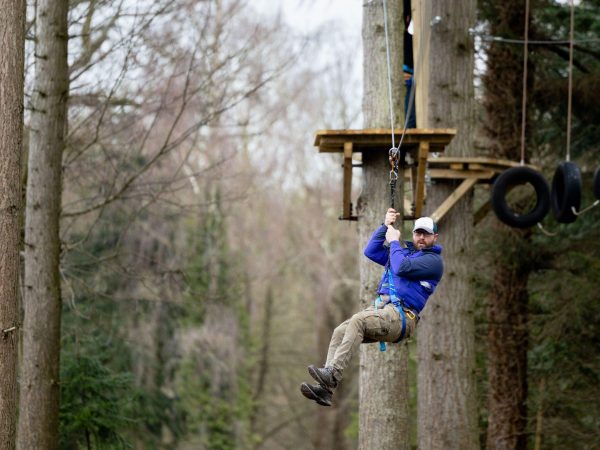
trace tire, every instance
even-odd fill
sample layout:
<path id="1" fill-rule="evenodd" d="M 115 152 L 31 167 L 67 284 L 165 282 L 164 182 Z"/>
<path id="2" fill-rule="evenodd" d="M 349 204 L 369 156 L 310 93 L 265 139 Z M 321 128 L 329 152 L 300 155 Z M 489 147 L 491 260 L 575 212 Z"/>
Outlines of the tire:
<path id="1" fill-rule="evenodd" d="M 573 206 L 576 210 L 580 210 L 582 185 L 581 174 L 579 169 L 575 163 L 565 161 L 558 166 L 553 177 L 551 195 L 551 205 L 555 219 L 560 223 L 572 223 L 577 219 L 577 215 L 573 213 L 572 208 Z"/>
<path id="2" fill-rule="evenodd" d="M 593 191 L 594 195 L 597 200 L 600 200 L 600 165 L 596 170 L 594 174 L 593 183 Z"/>
<path id="3" fill-rule="evenodd" d="M 528 167 L 522 166 L 511 168 L 500 174 L 494 183 L 491 193 L 491 201 L 492 207 L 498 219 L 507 225 L 517 228 L 528 228 L 542 221 L 550 209 L 550 189 L 548 183 L 542 174 Z M 520 214 L 511 209 L 506 202 L 506 195 L 512 187 L 523 184 L 531 184 L 535 191 L 536 195 L 536 203 L 534 208 L 524 214 Z"/>

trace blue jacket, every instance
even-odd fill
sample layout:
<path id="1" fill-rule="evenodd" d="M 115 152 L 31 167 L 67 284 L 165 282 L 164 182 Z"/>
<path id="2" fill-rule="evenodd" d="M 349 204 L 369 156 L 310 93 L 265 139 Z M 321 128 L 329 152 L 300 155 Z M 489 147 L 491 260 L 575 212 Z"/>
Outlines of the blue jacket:
<path id="1" fill-rule="evenodd" d="M 406 242 L 408 248 L 403 248 L 398 241 L 393 241 L 388 249 L 384 245 L 387 226 L 381 225 L 372 236 L 364 251 L 364 255 L 371 260 L 383 266 L 387 266 L 389 259 L 393 276 L 393 281 L 397 296 L 403 300 L 406 305 L 418 313 L 423 309 L 429 297 L 434 291 L 443 274 L 442 247 L 436 244 L 432 248 L 421 250 L 416 250 L 411 242 Z M 378 287 L 378 294 L 389 294 L 388 279 L 385 271 Z"/>

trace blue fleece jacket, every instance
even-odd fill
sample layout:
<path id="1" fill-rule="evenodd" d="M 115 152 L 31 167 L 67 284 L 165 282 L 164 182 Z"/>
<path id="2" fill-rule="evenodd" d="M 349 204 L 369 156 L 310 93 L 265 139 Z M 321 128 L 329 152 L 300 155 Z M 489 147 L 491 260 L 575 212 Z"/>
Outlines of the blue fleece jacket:
<path id="1" fill-rule="evenodd" d="M 408 248 L 403 248 L 398 241 L 391 242 L 389 250 L 384 245 L 387 226 L 381 225 L 372 236 L 364 251 L 364 255 L 371 260 L 383 266 L 387 266 L 389 260 L 393 277 L 393 281 L 397 296 L 403 300 L 406 305 L 417 312 L 421 312 L 425 305 L 429 296 L 433 293 L 443 274 L 442 247 L 438 245 L 422 250 L 415 249 L 412 242 L 406 242 Z M 378 287 L 378 294 L 389 294 L 388 280 L 385 270 Z"/>

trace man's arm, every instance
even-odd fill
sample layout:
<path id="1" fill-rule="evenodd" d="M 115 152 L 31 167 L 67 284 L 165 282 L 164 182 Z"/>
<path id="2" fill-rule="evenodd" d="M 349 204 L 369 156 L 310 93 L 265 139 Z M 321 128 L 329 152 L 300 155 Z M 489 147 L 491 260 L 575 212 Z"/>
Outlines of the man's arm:
<path id="1" fill-rule="evenodd" d="M 384 222 L 374 233 L 364 250 L 364 256 L 381 265 L 385 265 L 388 260 L 388 250 L 384 245 L 386 238 L 386 233 L 391 226 L 396 220 L 400 214 L 396 212 L 393 208 L 389 208 L 386 213 Z"/>
<path id="2" fill-rule="evenodd" d="M 373 234 L 370 240 L 364 250 L 364 255 L 371 260 L 381 265 L 386 265 L 388 258 L 388 249 L 383 245 L 385 241 L 385 235 L 387 230 L 387 226 L 383 223 Z"/>

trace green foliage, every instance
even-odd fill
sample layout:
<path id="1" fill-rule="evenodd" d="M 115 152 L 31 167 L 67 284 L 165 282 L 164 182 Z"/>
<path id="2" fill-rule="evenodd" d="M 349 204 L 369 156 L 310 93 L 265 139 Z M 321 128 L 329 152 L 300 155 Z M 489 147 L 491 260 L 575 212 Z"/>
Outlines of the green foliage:
<path id="1" fill-rule="evenodd" d="M 597 390 L 600 379 L 600 296 L 598 288 L 598 274 L 600 270 L 600 263 L 597 257 L 600 252 L 598 223 L 600 223 L 600 213 L 597 209 L 580 216 L 575 223 L 558 228 L 561 237 L 538 236 L 538 240 L 546 243 L 552 254 L 545 267 L 534 274 L 530 283 L 531 297 L 531 342 L 529 354 L 530 380 L 530 405 L 532 415 L 539 414 L 543 423 L 543 448 L 593 448 L 598 443 L 600 424 L 600 397 Z M 584 204 L 591 202 L 591 196 L 587 195 Z"/>
<path id="2" fill-rule="evenodd" d="M 186 261 L 184 274 L 186 287 L 183 298 L 184 303 L 182 318 L 182 325 L 187 326 L 200 325 L 204 322 L 205 309 L 208 303 L 229 304 L 236 299 L 239 286 L 235 286 L 235 282 L 232 278 L 233 270 L 227 242 L 227 232 L 224 215 L 222 208 L 220 190 L 217 190 L 213 193 L 208 193 L 212 198 L 213 205 L 200 219 L 188 224 L 187 231 Z"/>
<path id="3" fill-rule="evenodd" d="M 98 351 L 101 347 L 98 342 L 88 343 L 83 346 L 70 344 L 62 353 L 61 375 L 60 430 L 61 448 L 112 449 L 126 448 L 130 447 L 123 433 L 134 422 L 132 418 L 134 397 L 133 380 L 131 372 L 115 373 L 108 367 L 104 358 Z"/>
<path id="4" fill-rule="evenodd" d="M 90 440 L 91 448 L 122 448 L 126 446 L 141 445 L 146 449 L 161 448 L 161 436 L 166 428 L 176 438 L 182 430 L 179 426 L 181 419 L 173 408 L 174 401 L 162 391 L 165 375 L 161 364 L 154 360 L 155 355 L 148 355 L 131 336 L 132 329 L 144 324 L 162 307 L 165 323 L 170 323 L 167 317 L 176 315 L 176 308 L 136 297 L 128 292 L 132 281 L 137 282 L 130 267 L 123 269 L 131 255 L 126 250 L 128 245 L 136 245 L 136 239 L 123 239 L 131 225 L 131 219 L 124 210 L 108 209 L 87 235 L 72 234 L 72 239 L 82 244 L 65 253 L 62 264 L 64 276 L 68 280 L 62 318 L 63 346 L 61 359 L 62 381 L 62 394 L 60 425 L 65 448 L 79 448 Z M 77 400 L 92 392 L 95 400 L 81 405 Z M 152 380 L 141 380 L 138 374 L 152 373 Z"/>
<path id="5" fill-rule="evenodd" d="M 221 208 L 220 192 L 212 192 L 213 203 L 208 212 L 189 228 L 185 275 L 186 287 L 180 319 L 180 329 L 184 335 L 200 337 L 181 358 L 176 369 L 177 408 L 184 416 L 186 440 L 195 445 L 217 450 L 249 448 L 250 437 L 249 422 L 254 407 L 250 385 L 251 375 L 254 362 L 250 355 L 254 347 L 249 328 L 249 315 L 242 300 L 245 276 L 238 257 L 229 250 L 225 217 Z"/>
<path id="6" fill-rule="evenodd" d="M 187 432 L 198 439 L 204 448 L 220 450 L 236 449 L 236 434 L 235 425 L 240 416 L 240 412 L 236 406 L 233 397 L 233 386 L 226 382 L 219 383 L 210 376 L 210 371 L 205 368 L 201 373 L 197 370 L 194 361 L 188 360 L 179 367 L 179 381 L 178 391 L 180 395 L 179 406 L 186 414 Z"/>

